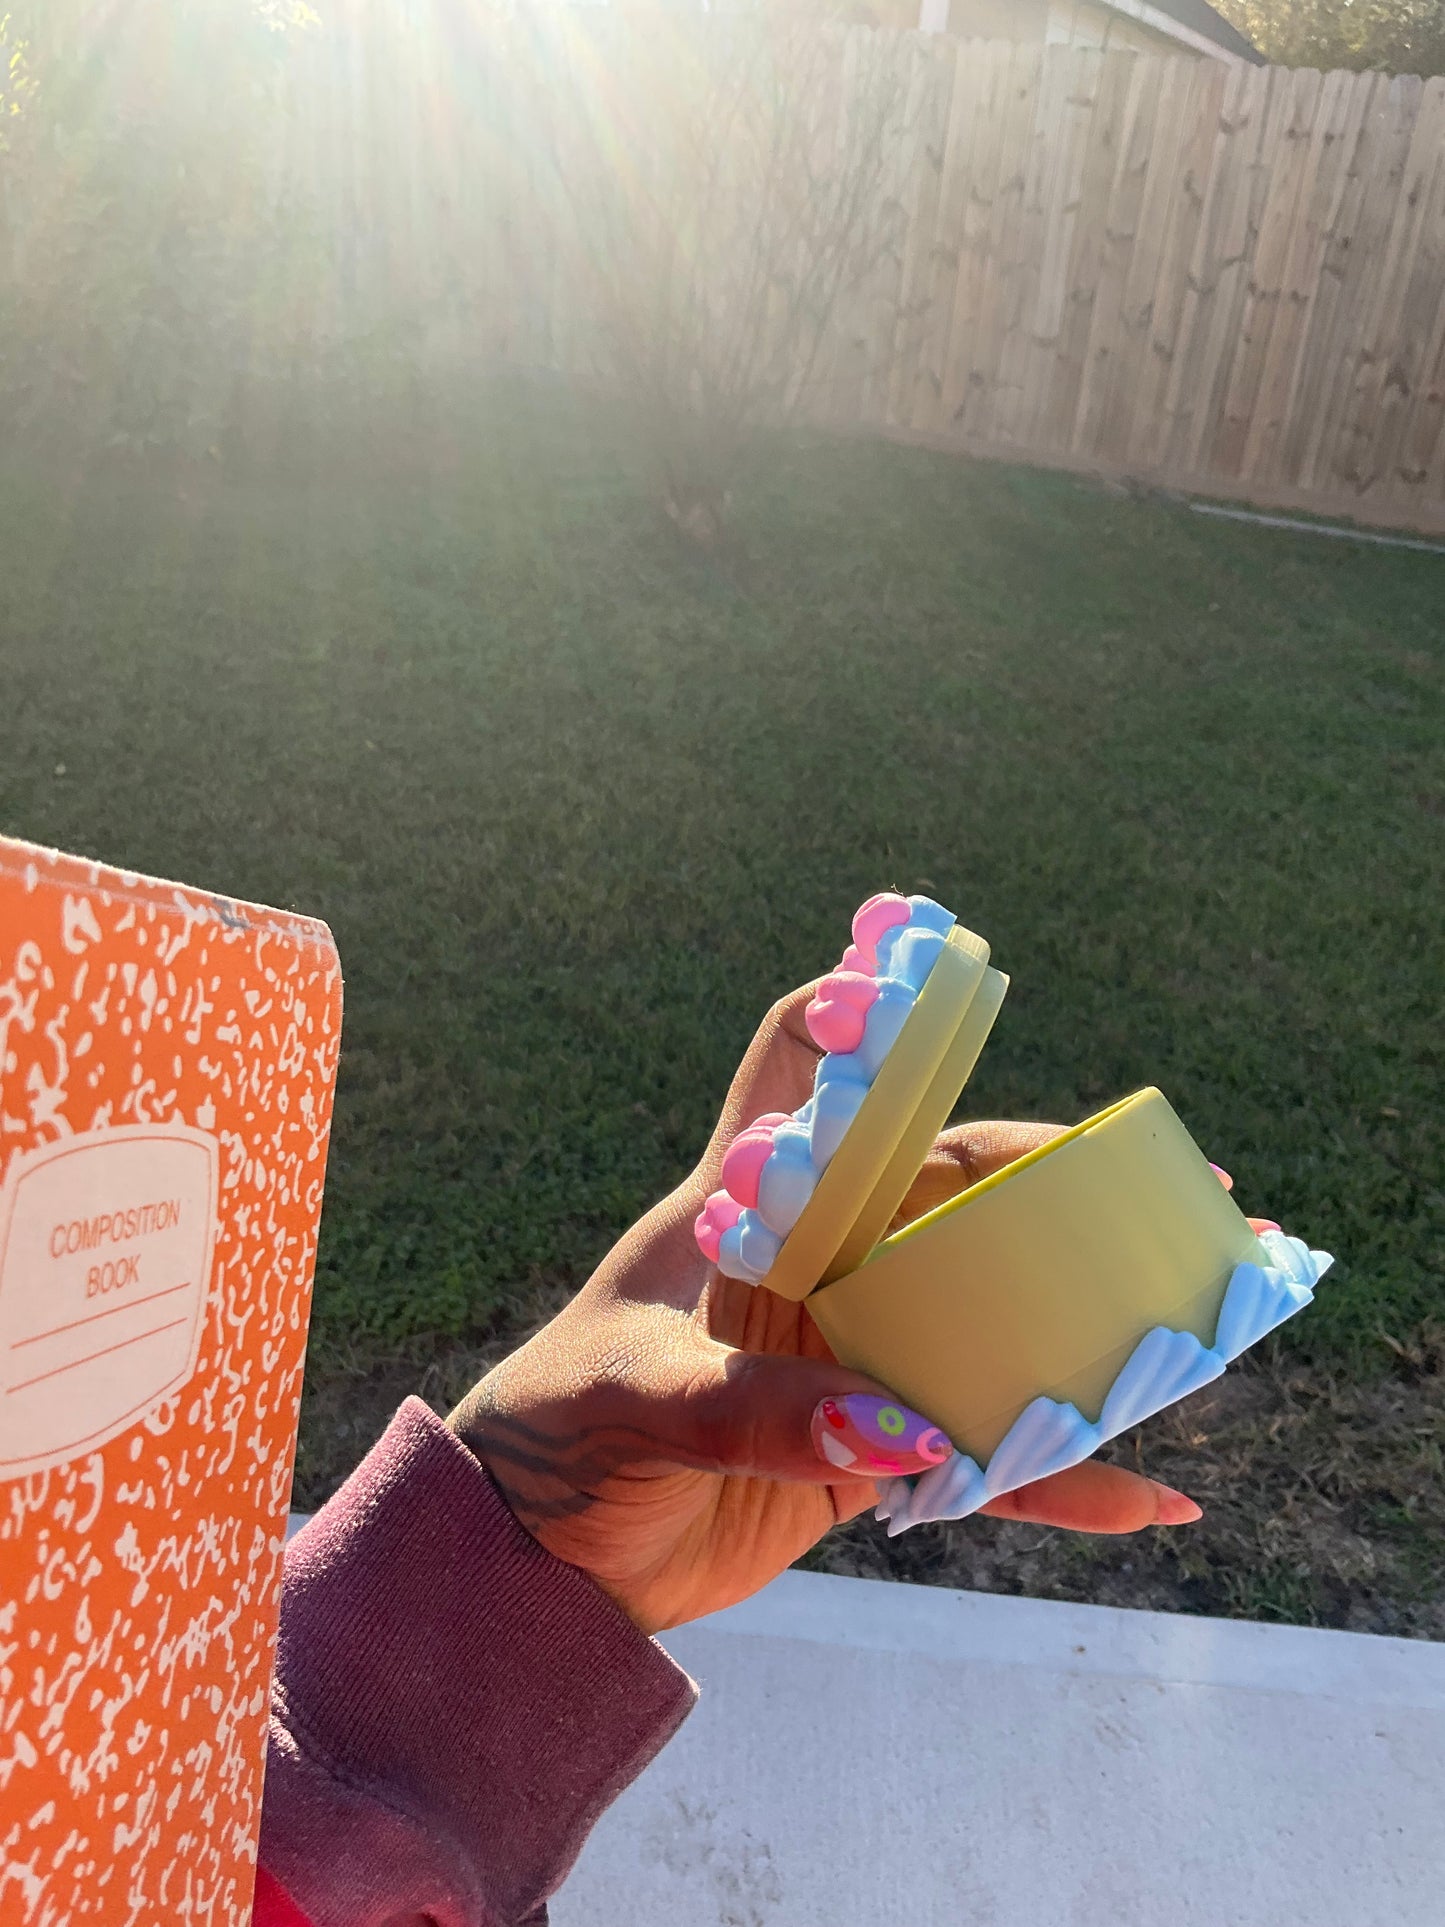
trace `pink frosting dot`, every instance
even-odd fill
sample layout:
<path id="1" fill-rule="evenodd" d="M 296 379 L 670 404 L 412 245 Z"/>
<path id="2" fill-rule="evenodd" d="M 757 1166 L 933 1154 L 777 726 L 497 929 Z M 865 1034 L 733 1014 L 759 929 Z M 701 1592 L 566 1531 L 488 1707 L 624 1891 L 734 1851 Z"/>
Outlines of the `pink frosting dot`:
<path id="1" fill-rule="evenodd" d="M 695 1221 L 695 1238 L 704 1256 L 714 1265 L 719 1261 L 721 1235 L 741 1217 L 742 1206 L 724 1190 L 712 1193 Z"/>
<path id="2" fill-rule="evenodd" d="M 856 1050 L 863 1038 L 867 1012 L 879 995 L 880 985 L 872 976 L 857 972 L 837 971 L 822 979 L 805 1012 L 805 1022 L 815 1043 L 824 1051 L 845 1053 Z"/>
<path id="3" fill-rule="evenodd" d="M 895 893 L 881 893 L 869 898 L 860 908 L 853 919 L 852 932 L 857 949 L 869 960 L 870 967 L 876 965 L 877 942 L 887 930 L 908 922 L 911 912 L 907 899 Z"/>
<path id="4" fill-rule="evenodd" d="M 762 1168 L 772 1150 L 774 1123 L 760 1119 L 738 1134 L 725 1155 L 722 1167 L 722 1179 L 728 1193 L 743 1206 L 753 1208 L 757 1206 L 759 1182 Z"/>

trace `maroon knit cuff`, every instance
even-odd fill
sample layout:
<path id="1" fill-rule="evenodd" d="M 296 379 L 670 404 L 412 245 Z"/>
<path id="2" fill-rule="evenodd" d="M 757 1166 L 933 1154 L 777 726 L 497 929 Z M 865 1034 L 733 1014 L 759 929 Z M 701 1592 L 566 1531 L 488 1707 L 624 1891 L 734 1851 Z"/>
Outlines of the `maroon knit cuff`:
<path id="1" fill-rule="evenodd" d="M 314 1920 L 330 1911 L 307 1903 L 319 1866 L 299 1885 L 300 1861 L 325 1846 L 316 1837 L 317 1769 L 335 1784 L 338 1817 L 352 1831 L 375 1801 L 379 1844 L 398 1825 L 436 1843 L 439 1862 L 476 1869 L 481 1907 L 503 1921 L 522 1918 L 561 1882 L 602 1810 L 653 1758 L 694 1704 L 695 1689 L 684 1673 L 584 1573 L 553 1558 L 518 1524 L 475 1457 L 419 1399 L 411 1398 L 339 1494 L 291 1541 L 287 1554 L 273 1707 L 291 1760 L 305 1764 L 306 1853 L 286 1837 L 286 1814 L 273 1811 L 268 1780 L 263 1855 Z M 364 1843 L 351 1837 L 345 1847 L 352 1882 Z"/>

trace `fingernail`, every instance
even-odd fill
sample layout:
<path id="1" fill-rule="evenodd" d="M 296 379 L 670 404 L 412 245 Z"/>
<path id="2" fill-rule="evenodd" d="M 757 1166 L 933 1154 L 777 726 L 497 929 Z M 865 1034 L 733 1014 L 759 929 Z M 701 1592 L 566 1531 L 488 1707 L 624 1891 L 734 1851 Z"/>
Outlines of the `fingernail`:
<path id="1" fill-rule="evenodd" d="M 1280 1224 L 1274 1221 L 1256 1219 L 1251 1222 L 1256 1231 L 1280 1231 L 1282 1228 Z"/>
<path id="2" fill-rule="evenodd" d="M 919 1473 L 943 1462 L 952 1454 L 952 1444 L 938 1427 L 906 1407 L 876 1395 L 852 1394 L 822 1400 L 812 1416 L 811 1431 L 817 1455 L 836 1468 L 866 1476 L 898 1476 Z"/>
<path id="3" fill-rule="evenodd" d="M 1202 1508 L 1186 1495 L 1172 1488 L 1160 1485 L 1158 1489 L 1158 1498 L 1155 1524 L 1167 1526 L 1175 1526 L 1191 1524 L 1203 1517 Z"/>
<path id="4" fill-rule="evenodd" d="M 1211 1161 L 1211 1168 L 1227 1190 L 1233 1190 L 1234 1181 L 1231 1175 L 1221 1167 Z"/>

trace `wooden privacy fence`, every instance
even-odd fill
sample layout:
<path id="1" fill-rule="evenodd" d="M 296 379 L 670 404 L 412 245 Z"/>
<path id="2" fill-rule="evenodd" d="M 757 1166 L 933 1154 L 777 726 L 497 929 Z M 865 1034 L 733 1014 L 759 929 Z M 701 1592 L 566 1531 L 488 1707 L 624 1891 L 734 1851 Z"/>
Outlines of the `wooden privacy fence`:
<path id="1" fill-rule="evenodd" d="M 818 178 L 836 186 L 869 119 L 854 104 L 886 69 L 898 103 L 882 165 L 867 175 L 877 244 L 862 275 L 841 294 L 807 368 L 795 371 L 802 414 L 818 422 L 1389 524 L 1445 531 L 1445 80 L 1218 64 L 1202 60 L 850 30 L 834 32 L 825 94 L 809 93 L 810 138 L 826 157 Z M 649 130 L 674 92 L 659 45 L 616 21 L 532 98 L 528 138 L 549 118 L 551 165 L 576 218 L 595 223 L 597 204 L 566 189 L 610 169 L 644 212 L 629 232 L 683 233 L 699 224 L 688 170 L 667 181 Z M 508 350 L 568 372 L 606 364 L 588 297 L 535 166 L 529 191 L 510 191 L 510 264 L 528 286 Z M 747 246 L 747 213 L 720 220 L 717 181 L 731 170 L 756 199 L 758 179 L 720 140 L 705 235 L 628 264 L 653 306 L 678 301 L 678 257 Z"/>
<path id="2" fill-rule="evenodd" d="M 620 384 L 666 433 L 696 440 L 787 413 L 824 423 L 1445 533 L 1445 81 L 1223 65 L 1204 59 L 982 42 L 819 25 L 794 6 L 706 15 L 550 4 L 459 8 L 450 0 L 366 1 L 351 24 L 302 36 L 275 83 L 217 131 L 181 87 L 155 107 L 143 150 L 130 140 L 124 89 L 109 142 L 13 141 L 0 168 L 0 398 L 118 393 L 146 435 L 167 407 L 203 428 L 336 379 L 363 393 L 419 375 L 441 390 L 458 363 L 527 365 Z M 152 395 L 137 393 L 136 354 L 149 342 Z"/>
<path id="3" fill-rule="evenodd" d="M 888 376 L 846 390 L 846 417 L 986 451 L 1168 481 L 1182 488 L 1445 530 L 1445 80 L 1221 65 L 1207 61 L 967 43 L 923 52 L 912 117 L 905 243 L 881 318 L 848 317 L 842 354 L 874 330 L 889 343 Z"/>

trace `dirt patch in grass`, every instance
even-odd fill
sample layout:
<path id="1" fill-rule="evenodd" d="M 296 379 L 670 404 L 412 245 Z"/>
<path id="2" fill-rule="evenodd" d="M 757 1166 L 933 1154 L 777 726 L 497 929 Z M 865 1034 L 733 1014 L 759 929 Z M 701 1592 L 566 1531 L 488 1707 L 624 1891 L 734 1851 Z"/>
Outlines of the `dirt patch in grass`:
<path id="1" fill-rule="evenodd" d="M 982 1520 L 919 1529 L 890 1543 L 872 1524 L 856 1524 L 827 1541 L 808 1562 L 815 1569 L 1023 1595 L 1445 1639 L 1445 1352 L 1438 1343 L 1393 1378 L 1367 1386 L 1278 1357 L 1245 1361 L 1213 1385 L 1116 1444 L 1106 1455 L 1186 1490 L 1206 1508 L 1202 1522 L 1185 1530 L 1155 1530 L 1122 1539 L 1087 1537 Z"/>
<path id="2" fill-rule="evenodd" d="M 1107 1454 L 1191 1493 L 1206 1509 L 1198 1526 L 1113 1540 L 983 1519 L 924 1527 L 893 1540 L 869 1518 L 831 1535 L 804 1563 L 810 1570 L 1057 1599 L 1445 1640 L 1445 1331 L 1437 1331 L 1397 1361 L 1393 1376 L 1365 1386 L 1330 1371 L 1307 1370 L 1280 1354 L 1247 1360 L 1204 1391 L 1112 1446 Z M 356 1354 L 319 1361 L 310 1375 L 295 1502 L 301 1510 L 319 1506 L 382 1431 L 400 1400 L 415 1392 L 443 1414 L 508 1346 L 501 1341 L 487 1348 L 445 1344 L 379 1359 Z"/>

